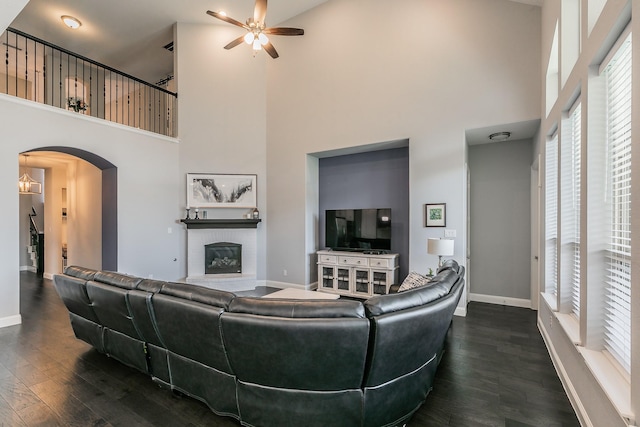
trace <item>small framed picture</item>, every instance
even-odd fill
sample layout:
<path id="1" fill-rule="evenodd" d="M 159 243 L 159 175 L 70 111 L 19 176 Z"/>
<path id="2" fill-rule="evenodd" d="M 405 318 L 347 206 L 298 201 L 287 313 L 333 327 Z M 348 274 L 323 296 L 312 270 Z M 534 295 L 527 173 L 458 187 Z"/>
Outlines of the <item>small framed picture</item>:
<path id="1" fill-rule="evenodd" d="M 257 175 L 215 174 L 201 174 L 187 173 L 187 208 L 253 208 L 257 206 Z"/>
<path id="2" fill-rule="evenodd" d="M 425 227 L 446 227 L 446 203 L 440 203 L 438 204 L 425 204 Z"/>

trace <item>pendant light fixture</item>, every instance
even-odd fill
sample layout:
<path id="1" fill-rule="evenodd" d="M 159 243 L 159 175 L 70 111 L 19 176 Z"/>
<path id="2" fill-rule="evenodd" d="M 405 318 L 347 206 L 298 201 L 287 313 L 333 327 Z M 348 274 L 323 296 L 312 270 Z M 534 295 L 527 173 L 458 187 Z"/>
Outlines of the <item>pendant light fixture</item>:
<path id="1" fill-rule="evenodd" d="M 27 195 L 34 194 L 41 194 L 42 190 L 42 184 L 30 177 L 26 170 L 28 158 L 28 155 L 24 154 L 25 160 L 25 171 L 19 179 L 18 186 L 19 184 L 19 194 L 23 194 Z"/>

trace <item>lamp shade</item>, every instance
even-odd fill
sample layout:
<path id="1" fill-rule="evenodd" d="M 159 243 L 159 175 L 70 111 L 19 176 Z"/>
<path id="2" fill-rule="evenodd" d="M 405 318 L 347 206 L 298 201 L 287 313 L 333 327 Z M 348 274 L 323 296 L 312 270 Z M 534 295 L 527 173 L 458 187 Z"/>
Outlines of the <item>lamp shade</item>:
<path id="1" fill-rule="evenodd" d="M 445 256 L 452 256 L 454 253 L 454 240 L 450 239 L 428 238 L 427 246 L 427 250 L 428 254 L 434 255 Z"/>

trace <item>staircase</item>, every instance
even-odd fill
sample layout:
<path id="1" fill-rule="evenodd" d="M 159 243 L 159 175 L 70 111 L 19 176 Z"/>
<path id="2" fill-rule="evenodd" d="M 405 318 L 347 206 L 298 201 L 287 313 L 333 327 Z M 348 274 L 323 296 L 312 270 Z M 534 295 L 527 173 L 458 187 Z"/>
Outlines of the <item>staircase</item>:
<path id="1" fill-rule="evenodd" d="M 30 256 L 32 264 L 32 269 L 41 277 L 44 273 L 44 233 L 40 232 L 33 218 L 33 217 L 38 215 L 32 206 L 32 211 L 29 215 L 30 223 L 30 245 L 27 246 L 27 250 Z"/>

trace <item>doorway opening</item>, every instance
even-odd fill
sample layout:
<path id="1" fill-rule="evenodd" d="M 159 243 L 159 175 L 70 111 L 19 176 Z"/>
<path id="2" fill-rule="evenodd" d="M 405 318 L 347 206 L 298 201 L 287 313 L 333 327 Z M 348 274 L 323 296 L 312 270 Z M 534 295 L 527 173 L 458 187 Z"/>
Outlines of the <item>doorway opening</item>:
<path id="1" fill-rule="evenodd" d="M 20 195 L 20 260 L 21 270 L 34 270 L 30 248 L 33 221 L 44 240 L 43 250 L 39 261 L 43 264 L 44 276 L 49 279 L 55 274 L 62 272 L 67 265 L 75 264 L 97 269 L 117 271 L 117 168 L 112 163 L 101 157 L 89 152 L 70 147 L 52 146 L 29 150 L 29 164 L 44 181 L 42 195 Z"/>

